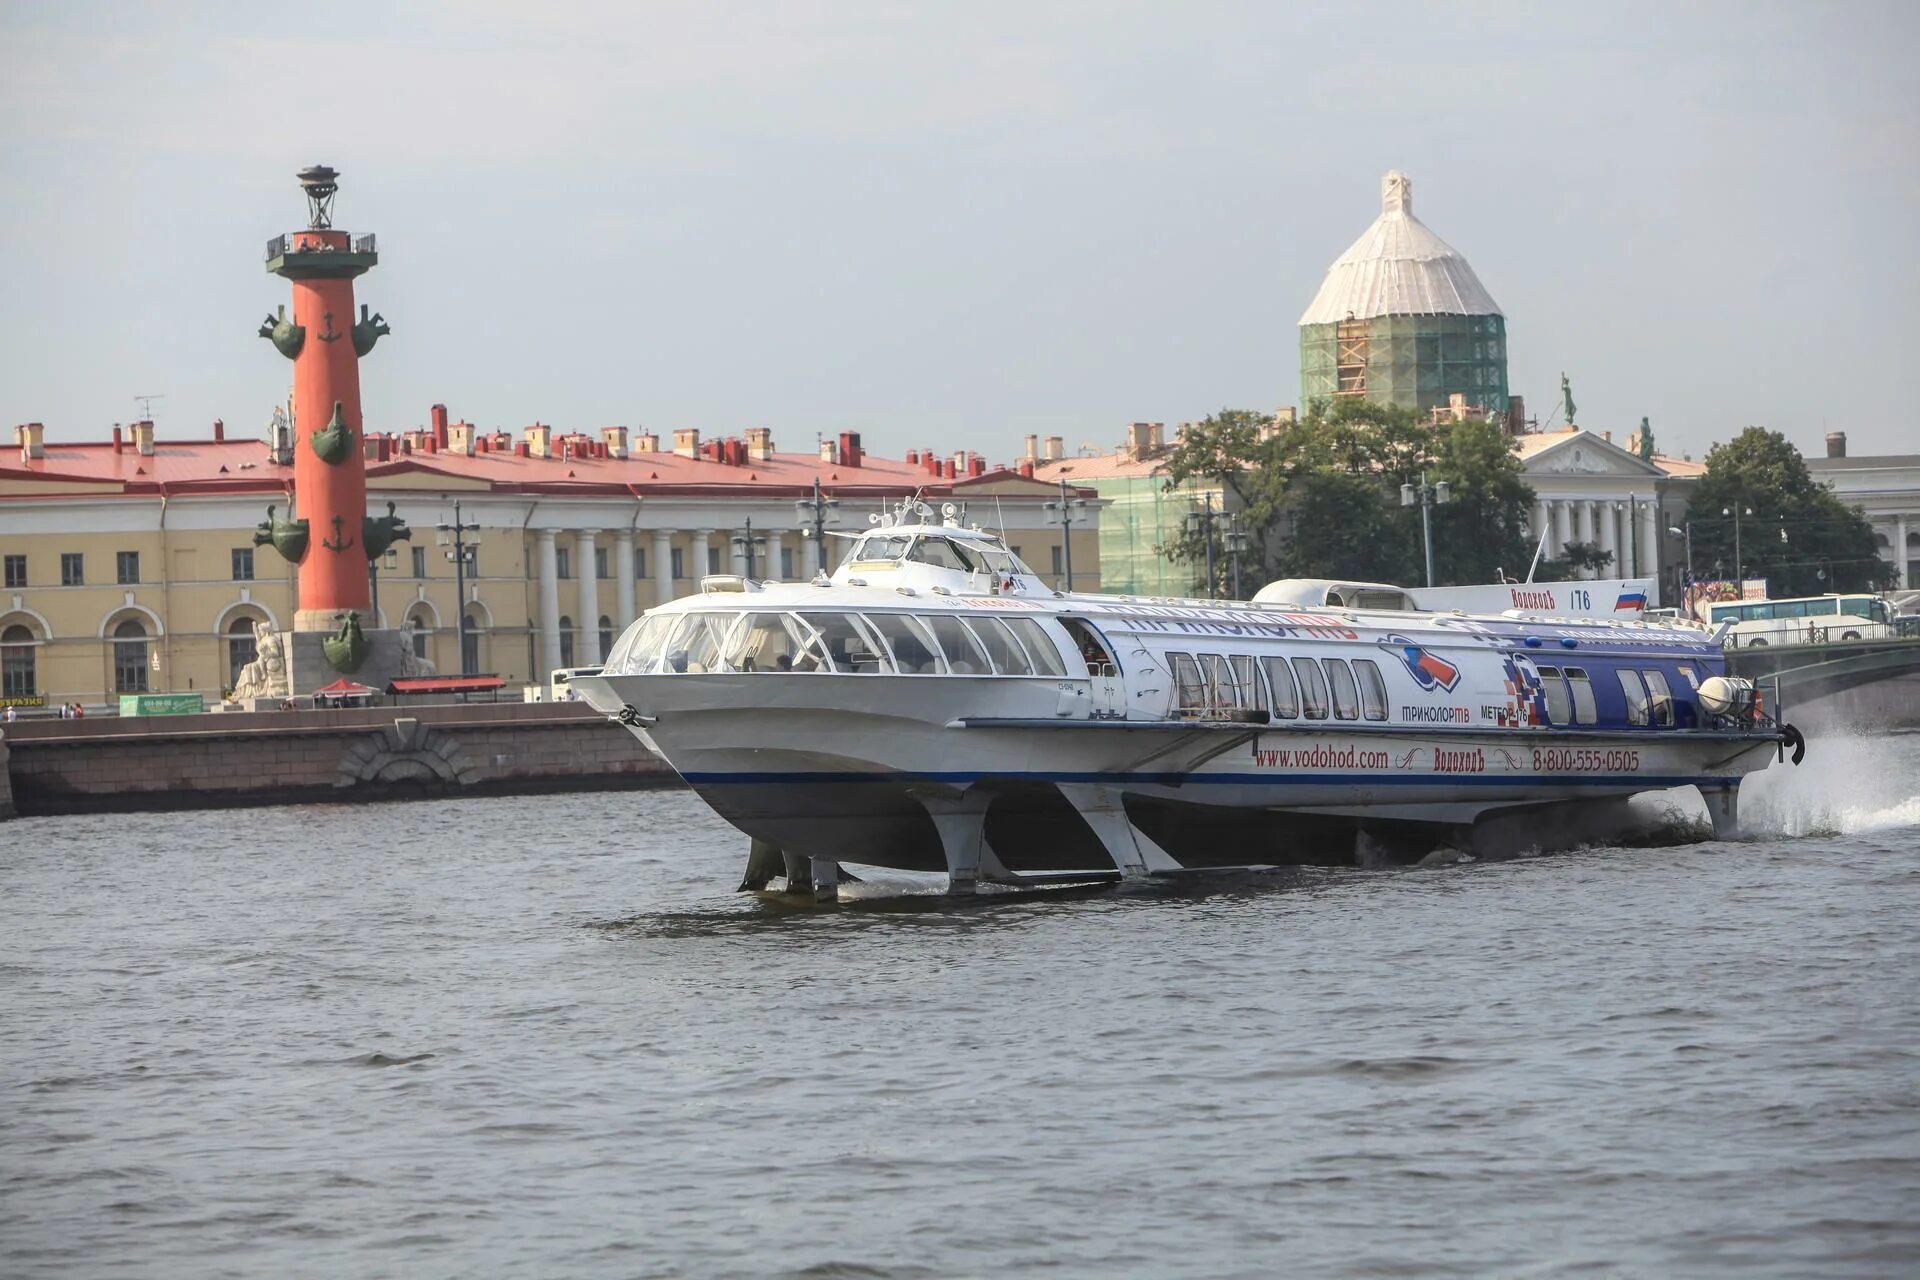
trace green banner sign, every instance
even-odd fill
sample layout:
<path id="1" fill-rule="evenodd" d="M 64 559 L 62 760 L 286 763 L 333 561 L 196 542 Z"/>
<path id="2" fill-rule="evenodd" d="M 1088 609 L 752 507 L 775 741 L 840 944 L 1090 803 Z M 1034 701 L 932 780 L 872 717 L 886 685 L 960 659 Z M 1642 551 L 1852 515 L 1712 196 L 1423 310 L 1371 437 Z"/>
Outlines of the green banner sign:
<path id="1" fill-rule="evenodd" d="M 171 694 L 139 694 L 121 695 L 119 701 L 119 714 L 123 716 L 144 716 L 201 713 L 205 710 L 204 695 L 197 693 L 175 693 Z"/>

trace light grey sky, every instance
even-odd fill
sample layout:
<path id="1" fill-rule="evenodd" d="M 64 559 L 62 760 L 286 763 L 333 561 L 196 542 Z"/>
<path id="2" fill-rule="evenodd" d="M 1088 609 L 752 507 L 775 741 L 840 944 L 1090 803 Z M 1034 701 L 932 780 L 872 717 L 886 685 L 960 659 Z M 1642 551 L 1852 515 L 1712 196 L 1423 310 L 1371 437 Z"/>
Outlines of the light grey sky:
<path id="1" fill-rule="evenodd" d="M 421 425 L 434 400 L 483 425 L 772 427 L 781 448 L 811 449 L 816 432 L 862 429 L 870 451 L 970 447 L 1007 461 L 1029 431 L 1112 447 L 1126 423 L 1297 402 L 1297 321 L 1327 266 L 1375 216 L 1382 171 L 1411 173 L 1417 214 L 1470 260 L 1509 318 L 1512 384 L 1544 418 L 1569 372 L 1583 425 L 1623 432 L 1648 414 L 1663 449 L 1700 451 L 1748 423 L 1768 424 L 1815 451 L 1824 429 L 1845 428 L 1855 453 L 1920 450 L 1910 407 L 1920 361 L 1920 100 L 1916 4 L 767 4 L 179 5 L 20 4 L 0 6 L 0 237 L 8 296 L 0 318 L 0 424 L 41 419 L 53 438 L 101 438 L 151 392 L 163 435 L 257 431 L 287 385 L 287 364 L 253 330 L 288 291 L 261 268 L 264 241 L 305 221 L 293 170 L 318 160 L 343 171 L 336 224 L 379 234 L 383 262 L 358 288 L 395 331 L 362 365 L 370 426 Z"/>

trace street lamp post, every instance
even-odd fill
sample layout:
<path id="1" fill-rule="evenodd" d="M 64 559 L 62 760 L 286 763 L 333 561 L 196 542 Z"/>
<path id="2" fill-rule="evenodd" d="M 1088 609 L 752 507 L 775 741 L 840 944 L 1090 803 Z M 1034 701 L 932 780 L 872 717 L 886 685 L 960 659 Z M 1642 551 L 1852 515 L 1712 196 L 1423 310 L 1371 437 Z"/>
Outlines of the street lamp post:
<path id="1" fill-rule="evenodd" d="M 1418 486 L 1410 483 L 1401 485 L 1401 505 L 1406 508 L 1418 504 L 1421 508 L 1423 541 L 1427 587 L 1436 586 L 1434 553 L 1431 531 L 1430 512 L 1433 505 L 1450 503 L 1450 483 L 1444 480 L 1430 484 L 1424 471 Z"/>
<path id="2" fill-rule="evenodd" d="M 796 513 L 802 525 L 802 537 L 811 537 L 816 547 L 820 574 L 825 574 L 828 570 L 824 539 L 826 527 L 840 524 L 839 501 L 824 496 L 818 476 L 813 481 L 812 497 L 799 499 L 795 503 Z"/>
<path id="3" fill-rule="evenodd" d="M 1232 597 L 1236 602 L 1244 599 L 1241 581 L 1242 555 L 1250 546 L 1250 535 L 1242 528 L 1238 513 L 1230 513 L 1226 516 L 1228 527 L 1222 539 L 1230 558 L 1232 586 Z"/>
<path id="4" fill-rule="evenodd" d="M 755 536 L 750 516 L 744 520 L 744 532 L 732 537 L 733 546 L 744 553 L 745 563 L 744 578 L 750 582 L 754 577 L 756 551 L 766 546 L 766 539 L 764 535 Z"/>
<path id="5" fill-rule="evenodd" d="M 1067 482 L 1064 478 L 1059 481 L 1060 496 L 1058 500 L 1046 502 L 1043 507 L 1049 523 L 1059 523 L 1062 529 L 1064 581 L 1063 589 L 1069 593 L 1073 590 L 1073 574 L 1071 529 L 1074 524 L 1085 522 L 1088 514 L 1088 504 L 1085 499 L 1072 495 Z"/>
<path id="6" fill-rule="evenodd" d="M 1692 530 L 1692 522 L 1688 520 L 1683 528 L 1668 525 L 1667 530 L 1670 534 L 1685 537 L 1685 578 L 1681 594 L 1681 609 L 1690 615 L 1692 606 L 1691 593 L 1694 580 Z"/>
<path id="7" fill-rule="evenodd" d="M 1186 517 L 1190 529 L 1203 535 L 1205 551 L 1205 576 L 1207 596 L 1211 599 L 1217 597 L 1215 566 L 1215 522 L 1225 512 L 1216 512 L 1213 506 L 1213 494 L 1210 489 L 1202 494 L 1202 510 L 1189 512 Z"/>
<path id="8" fill-rule="evenodd" d="M 1735 524 L 1736 551 L 1735 582 L 1744 584 L 1744 573 L 1742 549 L 1742 505 L 1738 504 L 1731 508 L 1723 507 L 1722 517 L 1731 516 Z M 1744 515 L 1753 515 L 1751 507 L 1744 507 Z"/>
<path id="9" fill-rule="evenodd" d="M 460 668 L 462 676 L 470 674 L 467 641 L 469 624 L 465 609 L 465 585 L 468 569 L 472 568 L 477 576 L 477 552 L 480 539 L 476 536 L 481 527 L 478 522 L 463 523 L 460 501 L 455 500 L 453 521 L 437 523 L 437 544 L 446 549 L 442 554 L 456 566 L 456 610 Z"/>

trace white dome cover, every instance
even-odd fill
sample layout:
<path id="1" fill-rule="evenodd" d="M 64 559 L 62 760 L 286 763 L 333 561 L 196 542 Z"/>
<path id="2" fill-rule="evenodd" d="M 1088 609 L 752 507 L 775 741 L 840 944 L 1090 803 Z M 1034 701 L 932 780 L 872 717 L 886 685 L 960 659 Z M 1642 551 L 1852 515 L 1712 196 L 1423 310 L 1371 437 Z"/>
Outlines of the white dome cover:
<path id="1" fill-rule="evenodd" d="M 1382 213 L 1329 269 L 1322 285 L 1299 322 L 1303 326 L 1390 315 L 1498 315 L 1503 314 L 1464 258 L 1411 214 L 1411 180 L 1398 170 L 1387 172 L 1382 181 Z"/>

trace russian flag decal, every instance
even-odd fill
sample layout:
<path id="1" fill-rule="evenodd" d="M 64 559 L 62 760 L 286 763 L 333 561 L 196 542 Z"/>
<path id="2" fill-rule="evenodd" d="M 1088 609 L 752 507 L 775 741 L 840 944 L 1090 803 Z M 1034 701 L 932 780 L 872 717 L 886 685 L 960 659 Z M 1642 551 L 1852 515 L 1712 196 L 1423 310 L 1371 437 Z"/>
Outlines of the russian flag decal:
<path id="1" fill-rule="evenodd" d="M 1424 690 L 1452 690 L 1460 676 L 1459 668 L 1442 657 L 1427 650 L 1402 636 L 1391 635 L 1387 637 L 1392 649 L 1407 668 L 1418 686 Z"/>
<path id="2" fill-rule="evenodd" d="M 1627 610 L 1638 611 L 1644 611 L 1647 606 L 1647 596 L 1644 591 L 1636 590 L 1628 590 L 1620 593 L 1614 607 L 1615 611 Z"/>

